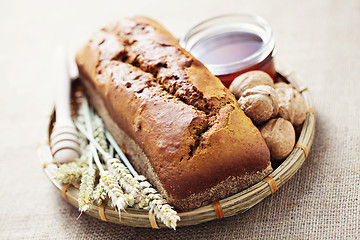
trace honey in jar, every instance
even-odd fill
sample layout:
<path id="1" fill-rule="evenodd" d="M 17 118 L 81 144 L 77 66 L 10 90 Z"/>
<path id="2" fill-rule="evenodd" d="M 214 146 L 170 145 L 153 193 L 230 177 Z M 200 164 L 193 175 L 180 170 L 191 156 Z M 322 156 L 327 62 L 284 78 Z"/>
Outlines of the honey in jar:
<path id="1" fill-rule="evenodd" d="M 261 70 L 266 72 L 274 78 L 276 73 L 274 66 L 273 59 L 274 41 L 271 29 L 267 22 L 258 16 L 250 15 L 225 15 L 207 20 L 193 27 L 179 43 L 196 58 L 202 62 L 209 70 L 221 80 L 226 87 L 229 87 L 234 78 L 243 73 L 252 70 Z"/>

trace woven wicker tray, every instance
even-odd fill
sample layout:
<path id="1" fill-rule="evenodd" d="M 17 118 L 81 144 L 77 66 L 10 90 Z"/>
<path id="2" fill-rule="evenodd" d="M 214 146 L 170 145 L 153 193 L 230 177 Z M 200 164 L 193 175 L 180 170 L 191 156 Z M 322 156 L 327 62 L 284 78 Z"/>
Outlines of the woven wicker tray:
<path id="1" fill-rule="evenodd" d="M 307 157 L 313 141 L 315 130 L 315 122 L 316 120 L 309 90 L 302 82 L 298 74 L 292 69 L 276 60 L 275 63 L 277 71 L 280 75 L 291 83 L 294 87 L 300 91 L 308 107 L 308 112 L 299 137 L 294 149 L 282 164 L 275 169 L 268 177 L 254 185 L 236 194 L 212 204 L 186 212 L 178 212 L 181 220 L 177 225 L 177 227 L 199 224 L 220 218 L 232 216 L 246 211 L 273 193 L 291 178 L 301 166 Z M 167 228 L 162 222 L 156 221 L 154 215 L 149 214 L 147 210 L 138 210 L 129 208 L 126 212 L 121 212 L 121 221 L 117 211 L 105 203 L 100 206 L 94 205 L 85 213 L 102 220 L 129 226 L 151 228 Z M 79 193 L 78 186 L 65 185 L 51 178 L 49 170 L 47 166 L 53 162 L 49 142 L 50 130 L 54 120 L 54 108 L 49 118 L 47 120 L 47 126 L 45 136 L 45 141 L 38 147 L 39 156 L 43 164 L 44 171 L 54 185 L 62 194 L 65 199 L 70 202 L 73 206 L 78 207 L 77 199 Z"/>

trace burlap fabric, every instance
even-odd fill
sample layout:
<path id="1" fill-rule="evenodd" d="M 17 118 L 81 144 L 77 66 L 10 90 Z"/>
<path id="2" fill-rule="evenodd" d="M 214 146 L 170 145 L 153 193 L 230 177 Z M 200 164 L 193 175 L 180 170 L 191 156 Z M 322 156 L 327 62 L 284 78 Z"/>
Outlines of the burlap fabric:
<path id="1" fill-rule="evenodd" d="M 1 84 L 0 105 L 0 239 L 170 239 L 358 239 L 360 234 L 360 52 L 360 2 L 356 0 L 350 1 L 264 1 L 224 1 L 100 1 L 35 1 L 0 1 L 0 80 Z M 84 214 L 77 220 L 79 212 L 64 200 L 43 173 L 36 152 L 36 146 L 44 131 L 44 121 L 53 101 L 54 89 L 49 68 L 49 61 L 55 43 L 65 43 L 72 53 L 99 27 L 120 17 L 136 14 L 145 14 L 155 18 L 165 25 L 171 32 L 180 37 L 193 25 L 206 18 L 230 12 L 256 13 L 267 19 L 273 27 L 277 44 L 277 56 L 295 69 L 301 75 L 311 91 L 317 116 L 316 135 L 309 157 L 293 178 L 275 193 L 244 214 L 195 226 L 180 228 L 176 230 L 163 230 L 141 229 L 105 223 Z"/>

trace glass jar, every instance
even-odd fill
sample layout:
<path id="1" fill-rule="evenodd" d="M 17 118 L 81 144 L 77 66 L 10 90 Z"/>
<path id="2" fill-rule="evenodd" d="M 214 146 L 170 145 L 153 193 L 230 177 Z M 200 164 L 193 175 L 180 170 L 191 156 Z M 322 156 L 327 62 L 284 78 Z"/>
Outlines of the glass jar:
<path id="1" fill-rule="evenodd" d="M 180 45 L 184 48 L 205 65 L 211 73 L 219 77 L 225 86 L 229 87 L 234 78 L 243 73 L 252 70 L 261 70 L 266 72 L 275 79 L 276 73 L 273 60 L 273 54 L 275 43 L 271 27 L 264 19 L 258 16 L 246 14 L 232 14 L 230 15 L 223 15 L 206 20 L 191 28 L 184 37 L 180 41 Z"/>

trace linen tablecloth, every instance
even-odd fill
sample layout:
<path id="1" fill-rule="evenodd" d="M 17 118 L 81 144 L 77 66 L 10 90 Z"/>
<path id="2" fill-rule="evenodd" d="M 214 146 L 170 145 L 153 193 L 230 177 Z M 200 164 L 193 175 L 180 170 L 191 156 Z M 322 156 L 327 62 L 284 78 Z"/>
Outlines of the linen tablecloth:
<path id="1" fill-rule="evenodd" d="M 329 0 L 307 1 L 224 0 L 168 1 L 141 0 L 135 1 L 47 1 L 35 0 L 31 1 L 0 1 L 0 81 L 1 85 L 0 106 L 0 239 L 216 239 L 358 239 L 360 234 L 360 41 L 360 0 L 342 1 Z M 55 88 L 50 67 L 51 58 L 55 44 L 65 44 L 71 55 L 83 44 L 94 31 L 110 22 L 125 16 L 146 15 L 155 18 L 177 37 L 182 37 L 189 28 L 201 21 L 213 16 L 235 12 L 257 14 L 265 18 L 272 26 L 276 41 L 276 57 L 296 69 L 310 89 L 317 115 L 316 134 L 309 156 L 299 171 L 277 192 L 243 214 L 194 226 L 179 228 L 175 231 L 168 229 L 157 230 L 128 227 L 100 221 L 84 214 L 78 219 L 79 212 L 63 199 L 44 174 L 36 150 L 38 142 L 42 139 L 47 118 L 53 102 Z"/>

